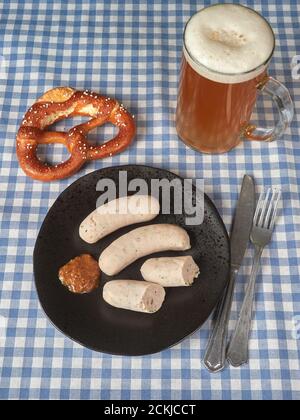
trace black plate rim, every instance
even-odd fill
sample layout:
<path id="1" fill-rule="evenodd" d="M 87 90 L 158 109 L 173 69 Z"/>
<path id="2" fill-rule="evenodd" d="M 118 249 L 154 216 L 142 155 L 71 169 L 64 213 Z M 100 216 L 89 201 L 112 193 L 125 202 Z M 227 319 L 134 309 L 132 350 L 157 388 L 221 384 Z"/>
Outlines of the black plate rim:
<path id="1" fill-rule="evenodd" d="M 35 257 L 37 246 L 37 239 L 36 240 L 33 255 L 33 270 L 35 289 L 38 297 L 39 303 L 46 317 L 50 322 L 52 326 L 64 336 L 71 340 L 73 342 L 83 347 L 100 354 L 104 354 L 113 356 L 138 357 L 157 354 L 174 347 L 193 335 L 200 329 L 211 315 L 215 309 L 215 307 L 204 322 L 191 332 L 187 334 L 178 341 L 157 351 L 137 354 L 127 354 L 115 352 L 108 352 L 83 343 L 79 340 L 72 337 L 61 329 L 53 322 L 45 309 L 41 299 L 37 284 L 35 273 L 36 272 L 35 265 L 36 258 Z M 61 194 L 68 190 L 81 180 L 93 174 L 101 173 L 102 170 L 114 169 L 115 170 L 125 170 L 134 167 L 158 170 L 162 170 L 168 174 L 175 176 L 182 180 L 182 177 L 174 172 L 158 167 L 148 165 L 134 164 L 128 164 L 126 165 L 121 165 L 101 168 L 84 175 L 78 178 L 62 191 L 59 194 L 48 210 L 46 215 L 40 227 L 37 237 L 38 238 L 43 227 L 47 220 L 48 214 L 53 206 L 56 204 Z M 205 199 L 214 210 L 217 217 L 224 232 L 229 252 L 229 257 L 227 275 L 227 281 L 225 284 L 224 288 L 220 293 L 218 300 L 219 302 L 228 284 L 230 271 L 230 260 L 231 256 L 230 251 L 230 241 L 228 232 L 218 210 L 213 202 L 208 195 L 204 192 Z"/>

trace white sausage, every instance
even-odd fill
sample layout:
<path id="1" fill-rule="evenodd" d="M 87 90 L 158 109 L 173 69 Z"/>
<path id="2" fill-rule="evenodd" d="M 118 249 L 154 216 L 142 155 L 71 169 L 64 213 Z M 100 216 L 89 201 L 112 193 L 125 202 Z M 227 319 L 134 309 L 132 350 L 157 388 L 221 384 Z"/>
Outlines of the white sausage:
<path id="1" fill-rule="evenodd" d="M 146 222 L 154 219 L 159 213 L 160 209 L 160 205 L 157 199 L 153 197 L 144 195 L 134 195 L 127 197 L 123 197 L 109 202 L 99 207 L 91 213 L 84 219 L 79 228 L 79 235 L 86 243 L 94 243 L 111 233 L 121 228 L 132 224 Z"/>
<path id="2" fill-rule="evenodd" d="M 141 268 L 142 277 L 147 281 L 159 284 L 165 287 L 190 286 L 200 273 L 199 268 L 191 256 L 182 256 L 178 257 L 171 257 L 153 258 L 146 261 Z"/>
<path id="3" fill-rule="evenodd" d="M 109 304 L 115 307 L 139 312 L 152 313 L 157 312 L 161 307 L 165 297 L 165 292 L 162 286 L 143 281 L 129 280 L 114 280 L 105 284 L 103 290 L 103 299 Z"/>
<path id="4" fill-rule="evenodd" d="M 176 251 L 181 251 L 191 249 L 190 240 L 186 231 L 182 228 L 176 225 L 166 224 L 156 224 L 137 228 L 120 237 L 109 245 L 101 254 L 99 260 L 99 264 L 100 268 L 105 274 L 113 276 L 121 272 L 126 267 L 138 259 L 147 255 L 158 252 L 171 250 Z"/>

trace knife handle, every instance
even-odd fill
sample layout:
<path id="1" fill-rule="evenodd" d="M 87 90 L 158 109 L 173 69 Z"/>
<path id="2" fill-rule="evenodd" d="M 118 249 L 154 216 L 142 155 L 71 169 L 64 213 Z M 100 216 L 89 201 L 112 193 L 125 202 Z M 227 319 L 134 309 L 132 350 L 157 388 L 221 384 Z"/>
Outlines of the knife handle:
<path id="1" fill-rule="evenodd" d="M 261 248 L 256 248 L 256 250 L 253 265 L 249 283 L 244 300 L 242 307 L 235 330 L 230 342 L 227 353 L 227 359 L 233 367 L 238 367 L 244 364 L 247 364 L 249 359 L 248 352 L 248 347 L 252 321 L 252 312 L 255 290 L 255 284 L 257 273 L 258 273 L 260 260 L 263 249 Z"/>
<path id="2" fill-rule="evenodd" d="M 232 268 L 230 275 L 230 279 L 224 295 L 215 313 L 215 323 L 213 331 L 209 341 L 204 359 L 204 363 L 208 370 L 214 373 L 218 372 L 224 369 L 225 365 L 226 353 L 228 330 L 228 326 L 229 322 L 236 276 L 238 270 Z"/>

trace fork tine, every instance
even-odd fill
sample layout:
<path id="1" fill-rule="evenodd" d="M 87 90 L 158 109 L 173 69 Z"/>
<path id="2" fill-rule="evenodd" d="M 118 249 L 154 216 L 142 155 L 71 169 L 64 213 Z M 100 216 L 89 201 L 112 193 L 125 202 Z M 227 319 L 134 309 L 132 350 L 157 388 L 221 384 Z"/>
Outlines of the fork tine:
<path id="1" fill-rule="evenodd" d="M 270 223 L 270 229 L 273 229 L 274 227 L 278 207 L 281 196 L 281 191 L 279 190 L 277 190 L 277 197 L 274 206 L 274 208 L 272 216 Z"/>
<path id="2" fill-rule="evenodd" d="M 265 223 L 265 228 L 269 228 L 272 217 L 271 219 L 272 208 L 273 210 L 273 204 L 276 202 L 277 190 L 273 188 L 271 190 L 272 194 L 268 207 L 267 216 L 266 214 Z"/>
<path id="3" fill-rule="evenodd" d="M 254 225 L 257 225 L 258 223 L 260 209 L 261 209 L 263 201 L 264 192 L 263 190 L 260 194 L 256 209 L 253 221 Z"/>
<path id="4" fill-rule="evenodd" d="M 266 194 L 263 204 L 261 214 L 259 219 L 258 224 L 259 227 L 263 227 L 264 225 L 265 218 L 268 207 L 268 202 L 271 190 L 272 189 L 268 188 Z"/>

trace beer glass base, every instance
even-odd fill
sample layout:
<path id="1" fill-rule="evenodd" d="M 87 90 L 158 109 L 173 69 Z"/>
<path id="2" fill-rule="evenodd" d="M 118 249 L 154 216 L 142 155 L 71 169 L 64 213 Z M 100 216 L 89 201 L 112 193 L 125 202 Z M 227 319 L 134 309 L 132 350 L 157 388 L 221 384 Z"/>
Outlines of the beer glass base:
<path id="1" fill-rule="evenodd" d="M 235 144 L 231 143 L 230 147 L 221 148 L 215 149 L 206 148 L 203 146 L 197 146 L 188 140 L 183 137 L 179 132 L 177 129 L 177 132 L 178 136 L 183 143 L 190 148 L 198 152 L 206 154 L 222 154 L 226 153 L 230 151 L 239 145 L 242 139 L 243 138 L 238 139 Z"/>

